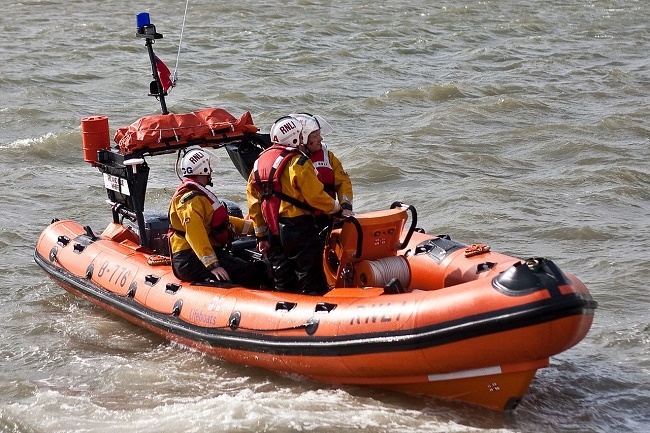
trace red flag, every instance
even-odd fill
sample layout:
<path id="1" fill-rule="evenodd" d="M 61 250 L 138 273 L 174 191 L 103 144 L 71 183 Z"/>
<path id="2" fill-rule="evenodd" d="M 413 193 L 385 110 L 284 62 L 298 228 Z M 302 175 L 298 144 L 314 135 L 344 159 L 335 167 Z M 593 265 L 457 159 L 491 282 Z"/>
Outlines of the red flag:
<path id="1" fill-rule="evenodd" d="M 156 63 L 156 67 L 158 72 L 158 76 L 160 80 L 163 90 L 163 92 L 167 92 L 174 85 L 172 80 L 171 73 L 167 66 L 156 56 L 155 57 Z"/>

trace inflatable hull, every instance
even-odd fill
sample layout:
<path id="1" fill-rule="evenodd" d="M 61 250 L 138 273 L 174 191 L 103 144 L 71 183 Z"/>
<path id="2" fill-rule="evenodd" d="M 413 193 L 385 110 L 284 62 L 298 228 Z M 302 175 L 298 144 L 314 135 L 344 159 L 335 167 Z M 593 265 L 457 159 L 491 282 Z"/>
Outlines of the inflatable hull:
<path id="1" fill-rule="evenodd" d="M 550 357 L 571 348 L 585 337 L 592 323 L 595 304 L 585 286 L 572 275 L 561 272 L 550 260 L 530 263 L 486 250 L 469 255 L 467 246 L 419 232 L 412 233 L 394 257 L 356 257 L 345 248 L 362 248 L 359 239 L 343 230 L 334 233 L 325 252 L 325 268 L 334 289 L 320 297 L 244 288 L 223 282 L 206 285 L 189 284 L 175 278 L 168 263 L 150 249 L 142 247 L 133 228 L 112 222 L 100 236 L 74 221 L 55 221 L 39 236 L 34 259 L 52 279 L 68 291 L 165 338 L 193 347 L 227 361 L 259 367 L 278 372 L 296 374 L 329 383 L 373 386 L 467 402 L 499 410 L 514 409 L 527 390 L 537 370 L 548 365 Z M 384 283 L 385 274 L 400 275 L 405 283 Z M 368 222 L 391 217 L 389 213 L 368 215 Z"/>

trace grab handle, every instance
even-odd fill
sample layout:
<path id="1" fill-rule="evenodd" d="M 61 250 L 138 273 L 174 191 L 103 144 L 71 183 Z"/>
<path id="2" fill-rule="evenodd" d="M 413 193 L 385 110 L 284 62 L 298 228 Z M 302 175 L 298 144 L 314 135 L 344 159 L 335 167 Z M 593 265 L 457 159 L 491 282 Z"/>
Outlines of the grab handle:
<path id="1" fill-rule="evenodd" d="M 408 244 L 416 228 L 417 224 L 417 212 L 414 206 L 405 204 L 401 202 L 397 201 L 392 203 L 390 208 L 393 209 L 398 207 L 402 207 L 402 208 L 406 207 L 406 209 L 411 211 L 411 218 L 412 220 L 411 225 L 404 240 L 398 248 L 400 250 L 405 248 Z"/>

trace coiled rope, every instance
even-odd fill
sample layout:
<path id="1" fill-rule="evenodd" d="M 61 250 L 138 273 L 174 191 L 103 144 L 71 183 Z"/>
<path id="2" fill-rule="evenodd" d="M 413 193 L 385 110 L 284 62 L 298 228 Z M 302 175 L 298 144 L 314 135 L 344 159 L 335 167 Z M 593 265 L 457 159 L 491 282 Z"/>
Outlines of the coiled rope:
<path id="1" fill-rule="evenodd" d="M 153 266 L 167 266 L 171 265 L 171 260 L 168 256 L 156 255 L 151 255 L 147 260 L 148 265 Z"/>
<path id="2" fill-rule="evenodd" d="M 375 286 L 384 286 L 389 283 L 392 278 L 398 278 L 403 287 L 407 287 L 410 283 L 410 271 L 406 259 L 401 256 L 396 256 L 392 257 L 388 257 L 366 262 L 368 266 L 372 277 L 369 281 L 373 281 Z"/>

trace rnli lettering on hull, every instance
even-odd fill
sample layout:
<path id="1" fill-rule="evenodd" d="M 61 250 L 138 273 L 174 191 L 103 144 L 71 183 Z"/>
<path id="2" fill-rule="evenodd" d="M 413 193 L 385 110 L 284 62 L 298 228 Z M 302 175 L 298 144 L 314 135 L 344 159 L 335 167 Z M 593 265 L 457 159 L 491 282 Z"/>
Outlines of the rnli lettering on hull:
<path id="1" fill-rule="evenodd" d="M 383 304 L 374 305 L 374 304 L 369 307 L 363 306 L 358 306 L 357 309 L 356 314 L 350 321 L 350 325 L 368 324 L 369 323 L 384 322 L 399 321 L 401 316 L 401 311 L 391 307 L 390 302 L 384 306 Z M 402 307 L 406 305 L 406 303 L 402 303 Z"/>

